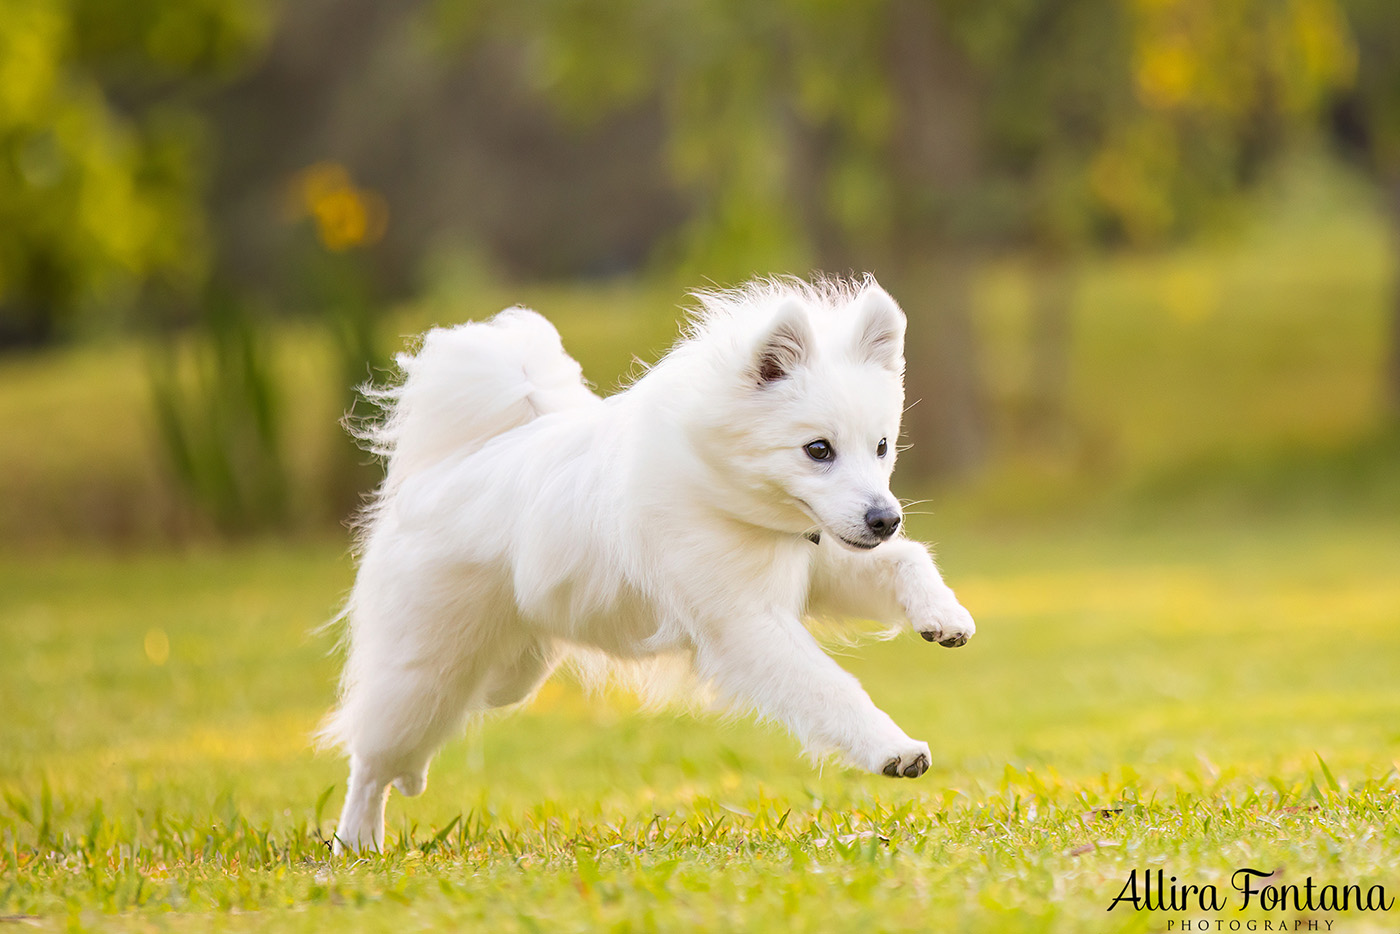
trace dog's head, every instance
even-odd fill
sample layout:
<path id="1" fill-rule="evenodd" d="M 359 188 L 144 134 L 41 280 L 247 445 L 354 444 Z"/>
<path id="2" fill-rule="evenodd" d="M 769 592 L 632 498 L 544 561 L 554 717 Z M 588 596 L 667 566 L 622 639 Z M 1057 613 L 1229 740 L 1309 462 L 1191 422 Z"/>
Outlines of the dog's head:
<path id="1" fill-rule="evenodd" d="M 896 302 L 872 280 L 856 293 L 841 293 L 834 299 L 796 289 L 769 294 L 764 309 L 752 309 L 765 323 L 740 341 L 735 379 L 722 403 L 732 407 L 721 415 L 724 450 L 707 452 L 736 487 L 734 500 L 749 522 L 796 534 L 819 531 L 858 551 L 874 548 L 895 534 L 903 515 L 889 488 L 903 406 L 905 317 Z"/>

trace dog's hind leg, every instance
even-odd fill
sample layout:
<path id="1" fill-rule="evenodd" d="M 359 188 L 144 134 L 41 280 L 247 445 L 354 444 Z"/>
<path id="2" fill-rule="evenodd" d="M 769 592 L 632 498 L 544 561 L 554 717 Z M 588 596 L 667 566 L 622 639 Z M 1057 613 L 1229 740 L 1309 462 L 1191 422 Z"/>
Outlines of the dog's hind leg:
<path id="1" fill-rule="evenodd" d="M 338 730 L 351 757 L 351 776 L 338 836 L 337 849 L 382 849 L 384 839 L 383 818 L 388 785 L 411 797 L 425 790 L 429 764 L 440 746 L 458 732 L 469 714 L 486 708 L 508 706 L 528 697 L 552 670 L 561 654 L 552 646 L 519 633 L 496 637 L 476 644 L 473 651 L 449 664 L 382 667 L 370 668 L 350 688 L 338 716 Z"/>
<path id="2" fill-rule="evenodd" d="M 429 765 L 437 749 L 455 733 L 469 714 L 485 709 L 509 706 L 528 698 L 552 672 L 560 654 L 553 646 L 531 641 L 519 648 L 518 654 L 510 655 L 500 646 L 496 646 L 496 660 L 489 666 L 479 664 L 466 667 L 450 691 L 440 691 L 435 705 L 438 712 L 426 726 L 415 743 L 407 744 L 394 757 L 392 787 L 407 797 L 417 796 L 426 789 Z"/>
<path id="3" fill-rule="evenodd" d="M 337 715 L 337 729 L 350 756 L 350 780 L 337 838 L 339 849 L 381 849 L 384 841 L 383 820 L 385 797 L 389 784 L 408 796 L 424 791 L 428 766 L 437 749 L 459 729 L 483 687 L 484 665 L 469 659 L 465 664 L 443 668 L 379 668 L 351 686 Z"/>
<path id="4" fill-rule="evenodd" d="M 479 681 L 481 685 L 464 703 L 463 716 L 477 710 L 510 706 L 526 699 L 534 693 L 554 669 L 561 654 L 551 645 L 532 641 L 520 649 L 519 654 L 512 658 L 502 659 L 473 681 Z M 399 773 L 392 781 L 393 788 L 410 798 L 425 791 L 430 758 L 421 756 L 421 764 Z"/>
<path id="5" fill-rule="evenodd" d="M 487 679 L 483 700 L 486 708 L 498 708 L 512 705 L 530 697 L 550 675 L 556 666 L 562 653 L 552 644 L 541 642 L 531 642 L 525 646 L 513 660 L 501 663 L 493 669 Z"/>
<path id="6" fill-rule="evenodd" d="M 377 850 L 383 849 L 384 811 L 388 794 L 388 778 L 375 771 L 371 764 L 358 756 L 351 756 L 350 774 L 344 807 L 334 838 L 334 852 L 338 854 L 348 851 Z"/>

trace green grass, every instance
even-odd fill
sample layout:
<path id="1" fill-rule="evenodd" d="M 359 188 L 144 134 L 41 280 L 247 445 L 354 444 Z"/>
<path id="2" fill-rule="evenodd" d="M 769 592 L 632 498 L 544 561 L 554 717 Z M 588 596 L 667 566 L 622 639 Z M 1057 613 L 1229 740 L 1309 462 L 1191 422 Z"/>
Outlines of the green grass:
<path id="1" fill-rule="evenodd" d="M 804 761 L 786 735 L 751 722 L 638 711 L 626 697 L 586 698 L 566 683 L 550 684 L 527 711 L 489 720 L 442 752 L 423 798 L 390 798 L 390 853 L 366 860 L 331 859 L 323 848 L 340 802 L 341 762 L 309 750 L 308 735 L 332 697 L 335 664 L 328 639 L 309 634 L 347 587 L 351 570 L 333 547 L 286 546 L 131 557 L 13 557 L 0 571 L 0 915 L 35 915 L 42 926 L 128 930 L 811 930 L 1161 930 L 1182 912 L 1105 911 L 1132 869 L 1164 868 L 1184 881 L 1227 887 L 1234 868 L 1284 869 L 1284 882 L 1381 884 L 1400 896 L 1400 574 L 1400 538 L 1387 518 L 1303 518 L 1151 528 L 1099 523 L 1037 531 L 927 523 L 914 531 L 944 541 L 946 571 L 982 627 L 969 648 L 949 652 L 908 637 L 840 652 L 883 707 L 935 749 L 933 769 L 919 781 L 897 781 Z M 1396 914 L 1348 914 L 1342 930 L 1394 931 Z M 1213 918 L 1293 920 L 1298 913 L 1236 913 L 1237 897 Z"/>

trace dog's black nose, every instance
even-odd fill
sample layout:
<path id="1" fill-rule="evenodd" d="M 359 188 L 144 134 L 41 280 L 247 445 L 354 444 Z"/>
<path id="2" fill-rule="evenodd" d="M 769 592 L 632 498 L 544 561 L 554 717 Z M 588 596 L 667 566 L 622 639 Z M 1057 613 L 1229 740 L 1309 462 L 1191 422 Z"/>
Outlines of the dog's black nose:
<path id="1" fill-rule="evenodd" d="M 874 506 L 866 513 L 865 520 L 867 527 L 871 533 L 881 539 L 887 539 L 895 533 L 901 521 L 901 516 L 898 511 L 885 506 Z"/>

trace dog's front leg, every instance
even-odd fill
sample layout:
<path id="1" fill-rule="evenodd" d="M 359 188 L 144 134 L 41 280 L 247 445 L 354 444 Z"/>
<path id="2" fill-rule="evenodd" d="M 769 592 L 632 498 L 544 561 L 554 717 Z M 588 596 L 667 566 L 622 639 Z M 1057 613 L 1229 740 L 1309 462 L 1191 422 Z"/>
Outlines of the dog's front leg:
<path id="1" fill-rule="evenodd" d="M 907 624 L 928 641 L 951 647 L 963 646 L 976 631 L 974 620 L 942 578 L 926 546 L 906 538 L 896 538 L 870 552 L 854 553 L 833 542 L 823 542 L 813 564 L 810 597 L 812 615 L 865 618 L 896 625 Z"/>
<path id="2" fill-rule="evenodd" d="M 977 629 L 969 612 L 960 604 L 951 588 L 945 582 L 927 548 L 918 542 L 901 539 L 888 543 L 889 553 L 881 559 L 893 561 L 896 597 L 914 629 L 926 640 L 947 647 L 964 646 Z"/>
<path id="3" fill-rule="evenodd" d="M 854 676 L 840 668 L 820 647 L 798 619 L 770 613 L 707 627 L 697 638 L 696 658 L 698 671 L 734 703 L 751 706 L 761 715 L 782 721 L 808 749 L 841 751 L 855 765 L 890 776 L 918 777 L 930 766 L 928 744 L 910 738 L 873 702 Z"/>

